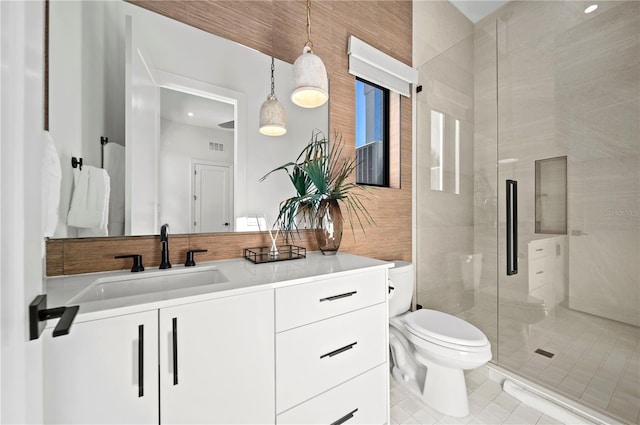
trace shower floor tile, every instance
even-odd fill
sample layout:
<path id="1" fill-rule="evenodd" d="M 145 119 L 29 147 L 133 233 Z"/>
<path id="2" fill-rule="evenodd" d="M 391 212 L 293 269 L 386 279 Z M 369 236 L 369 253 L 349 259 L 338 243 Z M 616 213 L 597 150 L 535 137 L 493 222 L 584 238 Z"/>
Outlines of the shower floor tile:
<path id="1" fill-rule="evenodd" d="M 546 319 L 536 324 L 519 324 L 507 318 L 500 318 L 500 340 L 498 365 L 590 407 L 600 410 L 626 423 L 640 424 L 640 332 L 637 327 L 571 310 L 561 304 L 551 311 Z M 553 359 L 533 353 L 538 348 L 554 353 Z M 475 325 L 482 328 L 482 316 L 475 314 Z M 492 314 L 487 320 L 496 320 Z"/>

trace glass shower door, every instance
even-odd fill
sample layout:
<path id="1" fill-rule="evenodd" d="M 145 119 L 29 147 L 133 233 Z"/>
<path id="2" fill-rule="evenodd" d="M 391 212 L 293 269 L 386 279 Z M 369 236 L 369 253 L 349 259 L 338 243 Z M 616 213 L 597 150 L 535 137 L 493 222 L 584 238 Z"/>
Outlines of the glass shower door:
<path id="1" fill-rule="evenodd" d="M 416 153 L 417 193 L 416 197 L 417 217 L 416 234 L 417 254 L 416 259 L 417 304 L 461 317 L 481 329 L 491 342 L 494 359 L 497 359 L 497 345 L 496 205 L 497 201 L 496 176 L 496 147 L 495 30 L 467 37 L 436 57 L 418 67 L 421 90 L 416 96 L 416 116 L 417 130 Z M 475 58 L 479 43 L 493 58 L 477 62 Z M 479 91 L 475 89 L 478 77 L 493 83 Z M 489 107 L 478 109 L 478 104 L 484 102 Z"/>
<path id="2" fill-rule="evenodd" d="M 640 261 L 640 99 L 640 2 L 602 2 L 594 13 L 586 14 L 584 2 L 528 2 L 507 3 L 496 15 L 497 40 L 498 164 L 498 365 L 561 394 L 627 422 L 638 423 L 640 411 Z M 517 274 L 507 274 L 508 237 L 507 180 L 518 181 Z"/>

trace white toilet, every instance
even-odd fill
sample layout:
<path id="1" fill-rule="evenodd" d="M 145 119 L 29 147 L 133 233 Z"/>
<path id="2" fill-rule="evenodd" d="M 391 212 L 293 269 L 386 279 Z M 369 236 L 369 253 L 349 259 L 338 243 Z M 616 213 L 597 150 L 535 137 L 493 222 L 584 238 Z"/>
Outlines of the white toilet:
<path id="1" fill-rule="evenodd" d="M 484 333 L 474 326 L 459 318 L 442 312 L 425 309 L 409 312 L 414 286 L 413 263 L 395 261 L 395 267 L 389 270 L 389 307 L 390 325 L 389 334 L 392 374 L 396 381 L 419 397 L 430 406 L 450 416 L 463 417 L 469 414 L 465 377 L 463 371 L 480 367 L 491 359 L 491 345 Z"/>

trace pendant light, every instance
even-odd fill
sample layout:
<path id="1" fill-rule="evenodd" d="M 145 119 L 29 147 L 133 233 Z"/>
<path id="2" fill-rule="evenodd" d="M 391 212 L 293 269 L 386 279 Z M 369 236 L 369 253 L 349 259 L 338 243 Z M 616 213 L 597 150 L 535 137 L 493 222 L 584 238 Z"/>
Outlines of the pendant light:
<path id="1" fill-rule="evenodd" d="M 327 101 L 329 96 L 328 89 L 328 80 L 325 66 L 320 58 L 312 52 L 313 44 L 310 38 L 311 28 L 311 18 L 310 20 L 311 9 L 310 0 L 307 0 L 307 40 L 304 46 L 302 55 L 297 58 L 293 65 L 294 81 L 293 91 L 291 95 L 292 102 L 299 106 L 306 108 L 313 108 L 321 106 Z"/>
<path id="2" fill-rule="evenodd" d="M 282 104 L 278 100 L 275 94 L 274 73 L 275 65 L 273 56 L 271 59 L 271 91 L 266 100 L 262 105 L 260 109 L 260 126 L 259 130 L 262 134 L 270 136 L 277 136 L 284 135 L 287 131 L 285 126 L 286 122 L 286 112 Z"/>

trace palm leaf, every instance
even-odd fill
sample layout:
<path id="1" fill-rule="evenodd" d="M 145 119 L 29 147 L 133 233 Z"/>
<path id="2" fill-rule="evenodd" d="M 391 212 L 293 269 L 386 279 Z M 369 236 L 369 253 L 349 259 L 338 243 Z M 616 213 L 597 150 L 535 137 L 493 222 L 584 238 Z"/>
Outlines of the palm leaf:
<path id="1" fill-rule="evenodd" d="M 317 224 L 318 206 L 323 199 L 336 199 L 345 206 L 353 235 L 353 224 L 356 220 L 364 233 L 364 222 L 370 225 L 374 224 L 374 220 L 367 210 L 363 200 L 369 200 L 366 194 L 370 193 L 367 187 L 358 185 L 348 179 L 356 169 L 356 160 L 352 158 L 343 158 L 344 145 L 341 133 L 335 132 L 332 145 L 322 132 L 316 130 L 312 132 L 310 141 L 299 154 L 295 162 L 289 162 L 278 167 L 266 174 L 260 181 L 265 179 L 274 172 L 285 171 L 288 175 L 295 189 L 297 195 L 281 202 L 279 214 L 276 220 L 276 226 L 286 231 L 298 231 L 298 222 L 309 222 L 314 228 Z"/>

